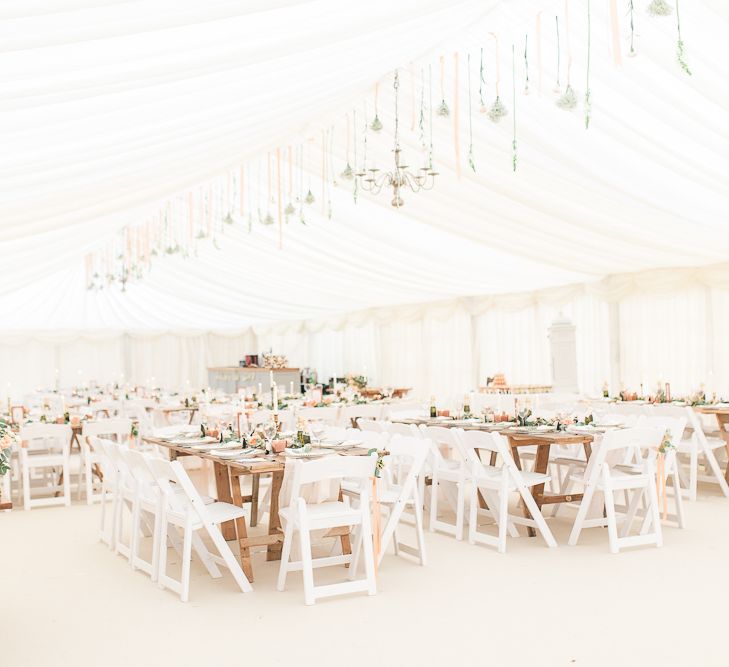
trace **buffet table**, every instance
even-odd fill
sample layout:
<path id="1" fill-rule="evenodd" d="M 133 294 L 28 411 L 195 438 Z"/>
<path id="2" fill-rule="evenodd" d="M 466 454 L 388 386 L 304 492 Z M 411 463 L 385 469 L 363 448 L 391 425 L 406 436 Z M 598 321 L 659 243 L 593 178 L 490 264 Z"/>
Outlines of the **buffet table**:
<path id="1" fill-rule="evenodd" d="M 282 393 L 289 392 L 293 382 L 293 393 L 298 393 L 300 389 L 300 373 L 298 368 L 283 368 L 273 369 L 261 367 L 208 367 L 208 382 L 210 387 L 217 390 L 221 390 L 229 394 L 237 394 L 239 389 L 250 386 L 256 387 L 261 386 L 261 392 L 271 392 L 271 373 L 273 373 L 274 382 L 278 385 Z"/>

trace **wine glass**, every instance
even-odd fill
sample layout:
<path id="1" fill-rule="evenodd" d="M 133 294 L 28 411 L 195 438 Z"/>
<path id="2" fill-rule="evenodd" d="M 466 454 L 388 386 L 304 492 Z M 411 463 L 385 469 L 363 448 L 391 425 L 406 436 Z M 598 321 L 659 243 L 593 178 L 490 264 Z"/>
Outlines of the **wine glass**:
<path id="1" fill-rule="evenodd" d="M 262 426 L 262 432 L 266 442 L 266 450 L 271 452 L 271 443 L 277 431 L 276 423 L 272 420 L 267 420 Z"/>
<path id="2" fill-rule="evenodd" d="M 323 423 L 319 422 L 311 422 L 309 428 L 312 442 L 319 446 L 320 443 L 325 431 L 325 427 Z"/>

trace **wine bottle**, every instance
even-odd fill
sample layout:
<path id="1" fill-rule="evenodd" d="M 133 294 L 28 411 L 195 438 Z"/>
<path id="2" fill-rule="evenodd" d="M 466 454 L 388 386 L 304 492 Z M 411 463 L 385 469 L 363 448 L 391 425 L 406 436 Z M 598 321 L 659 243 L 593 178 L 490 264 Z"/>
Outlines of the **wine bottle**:
<path id="1" fill-rule="evenodd" d="M 437 417 L 437 412 L 435 396 L 431 396 L 430 413 L 430 418 L 432 418 L 433 419 Z"/>

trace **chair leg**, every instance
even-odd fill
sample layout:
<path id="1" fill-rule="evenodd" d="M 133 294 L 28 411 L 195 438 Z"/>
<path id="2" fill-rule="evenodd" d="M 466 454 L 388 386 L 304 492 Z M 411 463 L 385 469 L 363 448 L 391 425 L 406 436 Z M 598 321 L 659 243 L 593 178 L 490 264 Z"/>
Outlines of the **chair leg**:
<path id="1" fill-rule="evenodd" d="M 192 545 L 195 552 L 200 558 L 212 578 L 221 578 L 222 574 L 207 548 L 198 534 L 197 531 L 193 531 L 192 540 Z"/>
<path id="2" fill-rule="evenodd" d="M 361 527 L 360 531 L 362 535 L 362 547 L 366 579 L 368 583 L 368 595 L 375 595 L 377 591 L 373 538 L 372 529 L 368 512 L 364 511 L 363 514 Z"/>
<path id="3" fill-rule="evenodd" d="M 689 499 L 692 501 L 696 501 L 697 497 L 698 467 L 698 452 L 696 444 L 695 442 L 690 452 L 689 475 Z"/>
<path id="4" fill-rule="evenodd" d="M 362 549 L 363 539 L 363 531 L 362 526 L 360 523 L 355 536 L 355 541 L 352 553 L 348 575 L 348 580 L 354 580 L 355 578 L 359 563 L 360 550 Z"/>
<path id="5" fill-rule="evenodd" d="M 457 497 L 456 501 L 457 505 L 456 512 L 456 539 L 461 542 L 463 538 L 464 519 L 465 511 L 465 480 L 463 479 L 457 483 Z"/>
<path id="6" fill-rule="evenodd" d="M 535 523 L 542 536 L 549 547 L 556 547 L 557 544 L 545 520 L 530 491 L 525 485 L 519 488 L 521 496 Z"/>
<path id="7" fill-rule="evenodd" d="M 136 570 L 136 562 L 138 559 L 138 554 L 140 535 L 140 505 L 137 499 L 135 499 L 132 505 L 132 513 L 130 533 L 130 548 L 129 563 L 133 571 Z"/>
<path id="8" fill-rule="evenodd" d="M 476 540 L 477 524 L 478 498 L 478 487 L 474 478 L 470 495 L 469 517 L 468 536 L 469 545 L 470 544 L 474 545 Z"/>
<path id="9" fill-rule="evenodd" d="M 190 574 L 192 550 L 192 528 L 190 519 L 188 515 L 184 531 L 183 544 L 181 582 L 181 590 L 180 597 L 182 602 L 187 602 L 189 598 Z"/>
<path id="10" fill-rule="evenodd" d="M 588 481 L 583 497 L 578 510 L 568 542 L 570 546 L 576 545 L 578 540 L 588 511 L 594 495 L 595 488 L 594 483 Z"/>
<path id="11" fill-rule="evenodd" d="M 305 605 L 312 605 L 315 603 L 312 556 L 309 529 L 304 521 L 299 527 L 299 532 L 301 555 L 302 570 L 304 589 Z"/>
<path id="12" fill-rule="evenodd" d="M 23 505 L 25 510 L 31 510 L 30 483 L 30 472 L 28 466 L 24 463 L 22 466 L 22 476 L 23 498 Z"/>
<path id="13" fill-rule="evenodd" d="M 70 464 L 68 460 L 66 460 L 63 465 L 63 473 L 64 477 L 63 482 L 64 490 L 63 488 L 64 498 L 64 506 L 71 506 L 71 491 L 70 468 Z"/>
<path id="14" fill-rule="evenodd" d="M 677 459 L 674 459 L 674 468 L 672 477 L 674 490 L 674 498 L 677 522 L 680 529 L 685 528 L 685 522 L 683 502 L 682 492 L 678 470 L 678 463 Z"/>
<path id="15" fill-rule="evenodd" d="M 614 504 L 614 497 L 612 489 L 610 485 L 609 475 L 607 468 L 603 468 L 603 479 L 605 506 L 606 512 L 610 551 L 615 554 L 619 552 L 619 547 L 615 509 Z M 636 494 L 641 495 L 641 491 L 636 491 Z"/>
<path id="16" fill-rule="evenodd" d="M 292 524 L 287 524 L 284 529 L 284 536 L 277 585 L 277 590 L 282 592 L 285 588 L 285 584 L 287 576 L 293 537 L 293 528 Z"/>
<path id="17" fill-rule="evenodd" d="M 498 553 L 504 554 L 506 551 L 506 542 L 508 522 L 508 477 L 504 476 L 499 495 L 498 549 Z"/>
<path id="18" fill-rule="evenodd" d="M 415 487 L 413 491 L 413 499 L 415 511 L 415 521 L 416 537 L 419 556 L 420 565 L 425 566 L 426 564 L 426 551 L 423 527 L 423 508 L 420 499 L 417 487 Z"/>
<path id="19" fill-rule="evenodd" d="M 656 546 L 662 546 L 662 529 L 656 486 L 653 476 L 648 484 L 648 488 L 647 492 L 648 498 L 648 506 L 646 514 L 651 516 L 653 521 L 653 527 L 656 537 Z"/>
<path id="20" fill-rule="evenodd" d="M 431 479 L 430 505 L 429 524 L 429 532 L 435 532 L 436 528 L 437 515 L 438 511 L 438 494 L 439 486 L 437 474 L 436 475 L 435 471 Z"/>

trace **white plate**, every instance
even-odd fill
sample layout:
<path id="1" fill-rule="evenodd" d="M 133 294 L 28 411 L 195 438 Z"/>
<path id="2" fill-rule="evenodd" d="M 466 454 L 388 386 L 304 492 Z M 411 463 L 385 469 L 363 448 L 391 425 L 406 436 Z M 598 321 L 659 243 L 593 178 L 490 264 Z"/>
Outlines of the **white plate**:
<path id="1" fill-rule="evenodd" d="M 357 442 L 349 440 L 351 441 L 346 441 L 340 442 L 336 444 L 330 444 L 323 442 L 319 445 L 323 448 L 331 450 L 344 450 L 353 448 L 362 444 L 362 441 Z"/>
<path id="2" fill-rule="evenodd" d="M 319 449 L 313 449 L 308 452 L 304 452 L 303 449 L 290 448 L 286 448 L 283 453 L 285 456 L 293 458 L 319 458 L 331 454 L 331 451 Z"/>
<path id="3" fill-rule="evenodd" d="M 249 452 L 241 448 L 231 449 L 220 451 L 210 452 L 214 455 L 220 458 L 225 459 L 232 459 L 240 457 L 245 455 Z"/>

